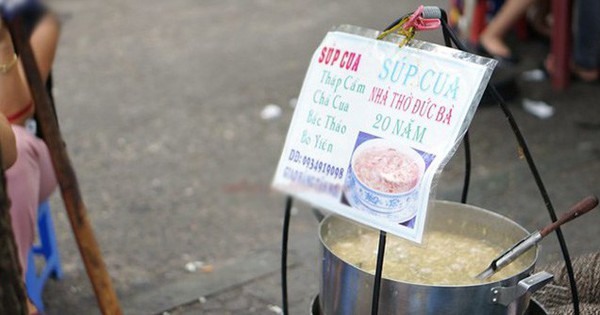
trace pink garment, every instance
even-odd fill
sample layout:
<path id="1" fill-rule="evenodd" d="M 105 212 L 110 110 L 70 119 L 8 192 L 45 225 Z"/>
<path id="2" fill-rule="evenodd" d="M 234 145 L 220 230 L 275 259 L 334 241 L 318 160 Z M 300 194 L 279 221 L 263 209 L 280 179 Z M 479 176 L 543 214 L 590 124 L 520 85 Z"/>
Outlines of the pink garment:
<path id="1" fill-rule="evenodd" d="M 40 203 L 48 198 L 55 188 L 57 183 L 48 149 L 45 143 L 20 125 L 12 125 L 12 129 L 15 135 L 17 151 L 17 160 L 6 172 L 7 190 L 11 203 L 10 210 L 13 230 L 19 253 L 19 258 L 24 276 L 26 270 L 28 253 L 34 242 L 37 224 L 37 209 Z"/>

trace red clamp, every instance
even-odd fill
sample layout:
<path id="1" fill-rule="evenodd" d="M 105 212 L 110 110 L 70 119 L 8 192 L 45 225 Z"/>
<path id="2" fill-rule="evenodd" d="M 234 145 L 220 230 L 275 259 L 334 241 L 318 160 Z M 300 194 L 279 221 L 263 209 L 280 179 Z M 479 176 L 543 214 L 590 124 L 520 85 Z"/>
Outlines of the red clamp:
<path id="1" fill-rule="evenodd" d="M 426 19 L 422 17 L 422 15 L 424 8 L 421 4 L 417 9 L 408 19 L 403 25 L 404 30 L 409 30 L 412 28 L 417 31 L 432 30 L 439 28 L 442 22 L 438 19 Z"/>

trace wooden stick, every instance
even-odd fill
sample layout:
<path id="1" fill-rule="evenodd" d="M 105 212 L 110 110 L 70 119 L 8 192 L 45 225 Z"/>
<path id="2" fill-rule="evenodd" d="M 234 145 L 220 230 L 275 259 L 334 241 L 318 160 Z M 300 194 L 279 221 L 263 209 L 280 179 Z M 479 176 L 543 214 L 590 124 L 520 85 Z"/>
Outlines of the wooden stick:
<path id="1" fill-rule="evenodd" d="M 593 209 L 598 205 L 599 201 L 596 196 L 588 196 L 580 201 L 576 204 L 571 207 L 568 212 L 564 213 L 558 220 L 546 226 L 540 230 L 541 237 L 544 237 L 554 231 L 563 224 L 568 222 L 588 212 Z"/>
<path id="2" fill-rule="evenodd" d="M 27 299 L 22 276 L 22 270 L 19 263 L 17 246 L 14 237 L 11 220 L 10 211 L 10 203 L 6 189 L 6 184 L 4 171 L 0 169 L 0 267 L 0 314 L 28 315 Z"/>
<path id="3" fill-rule="evenodd" d="M 76 175 L 69 158 L 59 128 L 54 111 L 43 83 L 28 39 L 25 35 L 23 21 L 19 16 L 7 23 L 12 36 L 15 49 L 21 59 L 36 108 L 36 116 L 45 142 L 48 146 L 66 210 L 89 278 L 92 284 L 101 312 L 106 315 L 122 315 L 117 297 L 112 285 L 111 280 L 107 271 L 91 226 L 87 216 L 87 211 L 80 192 Z"/>

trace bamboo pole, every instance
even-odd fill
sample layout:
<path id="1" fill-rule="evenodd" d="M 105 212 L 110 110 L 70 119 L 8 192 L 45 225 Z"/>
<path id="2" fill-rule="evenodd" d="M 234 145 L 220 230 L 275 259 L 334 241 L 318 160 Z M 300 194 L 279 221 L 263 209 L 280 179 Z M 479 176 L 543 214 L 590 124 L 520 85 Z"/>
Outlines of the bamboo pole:
<path id="1" fill-rule="evenodd" d="M 10 212 L 10 203 L 7 192 L 4 171 L 0 169 L 0 267 L 0 314 L 28 315 L 27 299 L 22 277 L 21 278 L 22 271 L 18 257 L 18 252 L 12 228 Z"/>
<path id="2" fill-rule="evenodd" d="M 25 36 L 23 22 L 19 16 L 7 22 L 12 37 L 15 49 L 21 59 L 36 108 L 36 117 L 45 142 L 48 146 L 60 188 L 62 197 L 78 247 L 88 275 L 93 287 L 100 310 L 104 315 L 118 315 L 122 314 L 116 294 L 114 290 L 87 215 L 87 210 L 81 195 L 76 175 L 67 153 L 65 144 L 62 138 L 54 111 L 47 94 L 38 69 L 29 41 Z"/>

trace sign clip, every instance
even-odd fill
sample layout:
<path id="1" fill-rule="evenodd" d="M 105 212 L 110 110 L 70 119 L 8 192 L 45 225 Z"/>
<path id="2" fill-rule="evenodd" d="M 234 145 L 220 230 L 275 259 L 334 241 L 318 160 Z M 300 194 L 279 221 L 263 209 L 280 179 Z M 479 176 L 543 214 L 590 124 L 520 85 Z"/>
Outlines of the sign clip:
<path id="1" fill-rule="evenodd" d="M 412 14 L 401 19 L 396 25 L 381 33 L 376 39 L 380 40 L 392 33 L 397 33 L 405 37 L 400 43 L 398 47 L 402 47 L 411 41 L 414 37 L 417 31 L 433 30 L 439 28 L 441 24 L 440 18 L 424 18 L 424 6 L 420 5 Z"/>

